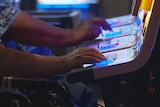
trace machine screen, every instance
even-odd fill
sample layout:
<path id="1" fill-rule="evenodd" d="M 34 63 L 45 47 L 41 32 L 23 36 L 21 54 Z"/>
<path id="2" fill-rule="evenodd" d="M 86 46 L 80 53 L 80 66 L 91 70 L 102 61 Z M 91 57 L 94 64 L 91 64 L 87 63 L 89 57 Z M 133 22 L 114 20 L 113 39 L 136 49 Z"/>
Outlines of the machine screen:
<path id="1" fill-rule="evenodd" d="M 37 0 L 37 8 L 40 9 L 44 9 L 49 8 L 47 9 L 56 8 L 79 8 L 77 7 L 82 8 L 88 8 L 88 4 L 94 4 L 98 3 L 98 0 Z"/>
<path id="2" fill-rule="evenodd" d="M 122 16 L 108 19 L 105 20 L 112 26 L 113 31 L 106 30 L 102 30 L 102 34 L 101 34 L 94 40 L 85 42 L 78 47 L 91 47 L 96 49 L 101 52 L 106 56 L 107 60 L 100 62 L 101 63 L 86 64 L 82 67 L 88 67 L 93 66 L 95 67 L 108 66 L 120 64 L 132 61 L 137 57 L 140 52 L 145 38 L 144 34 L 149 22 L 151 11 L 146 10 L 142 9 L 139 9 L 138 14 L 137 16 L 129 15 Z"/>

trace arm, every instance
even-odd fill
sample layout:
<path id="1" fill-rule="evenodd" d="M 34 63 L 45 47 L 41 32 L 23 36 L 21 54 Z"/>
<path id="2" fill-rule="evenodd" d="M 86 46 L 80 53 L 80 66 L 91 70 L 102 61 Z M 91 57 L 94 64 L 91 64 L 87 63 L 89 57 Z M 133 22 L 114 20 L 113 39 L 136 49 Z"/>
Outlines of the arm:
<path id="1" fill-rule="evenodd" d="M 73 30 L 65 29 L 50 25 L 38 19 L 36 19 L 29 15 L 23 12 L 20 12 L 20 13 L 16 18 L 10 27 L 5 34 L 4 37 L 7 38 L 15 40 L 25 44 L 28 44 L 42 46 L 69 46 L 81 43 L 82 41 L 95 38 L 96 37 L 101 33 L 101 27 L 100 29 L 101 25 L 103 28 L 111 30 L 111 29 L 107 22 L 104 20 L 100 18 L 94 18 L 83 22 Z"/>
<path id="2" fill-rule="evenodd" d="M 10 27 L 4 35 L 3 37 L 7 38 L 8 39 L 12 39 L 21 43 L 33 45 L 42 46 L 63 46 L 67 44 L 67 45 L 74 44 L 74 39 L 72 35 L 73 35 L 72 31 L 67 29 L 63 29 L 58 27 L 49 25 L 49 24 L 38 19 L 34 18 L 30 15 L 27 14 L 23 12 L 20 12 L 20 13 L 13 22 Z"/>
<path id="3" fill-rule="evenodd" d="M 27 53 L 11 49 L 0 46 L 0 77 L 6 76 L 23 77 L 44 77 L 50 75 L 60 74 L 68 72 L 72 69 L 75 68 L 80 67 L 82 64 L 87 63 L 95 62 L 99 62 L 102 60 L 106 59 L 101 53 L 94 49 L 90 48 L 81 48 L 77 49 L 70 53 L 66 55 L 60 57 L 52 56 L 42 56 L 40 55 Z"/>
<path id="4" fill-rule="evenodd" d="M 1 71 L 0 73 L 0 77 L 5 76 L 23 77 L 31 77 L 44 76 L 52 74 L 55 74 L 64 73 L 65 69 L 60 66 L 63 65 L 60 59 L 61 58 L 55 57 L 57 56 L 50 57 L 42 56 L 35 54 L 31 54 L 19 51 L 12 49 L 7 48 L 0 46 L 0 67 Z"/>
<path id="5" fill-rule="evenodd" d="M 85 63 L 99 62 L 105 59 L 107 59 L 102 55 L 103 54 L 92 48 L 81 48 L 77 49 L 66 55 L 58 57 L 54 56 L 44 56 L 33 54 L 26 53 L 7 48 L 0 46 L 0 76 L 29 77 L 34 77 L 51 75 L 63 73 L 67 72 L 74 68 L 78 67 Z M 111 29 L 107 23 L 103 20 L 101 18 L 97 18 L 89 20 L 82 22 L 79 26 L 72 30 L 63 29 L 58 27 L 52 26 L 40 20 L 36 19 L 29 15 L 22 12 L 16 17 L 16 18 L 9 28 L 2 37 L 6 38 L 11 39 L 18 41 L 22 43 L 41 46 L 61 46 L 74 45 L 86 40 L 94 38 L 99 35 L 100 32 L 101 34 L 101 26 L 107 29 Z"/>

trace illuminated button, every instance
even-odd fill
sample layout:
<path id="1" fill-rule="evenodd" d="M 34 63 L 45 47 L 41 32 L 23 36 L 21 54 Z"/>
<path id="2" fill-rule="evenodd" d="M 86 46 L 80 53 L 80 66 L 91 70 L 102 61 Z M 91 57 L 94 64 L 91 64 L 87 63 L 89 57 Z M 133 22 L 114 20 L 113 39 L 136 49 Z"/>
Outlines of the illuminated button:
<path id="1" fill-rule="evenodd" d="M 106 34 L 105 35 L 106 38 L 110 38 L 118 36 L 121 34 L 121 31 L 119 31 L 115 32 Z"/>
<path id="2" fill-rule="evenodd" d="M 136 23 L 139 27 L 141 24 L 141 19 L 139 18 L 137 18 Z"/>
<path id="3" fill-rule="evenodd" d="M 107 45 L 103 46 L 100 47 L 100 51 L 110 49 L 114 48 L 119 44 L 115 44 L 111 45 Z"/>
<path id="4" fill-rule="evenodd" d="M 110 60 L 104 60 L 99 63 L 95 63 L 94 65 L 97 66 L 105 66 L 109 64 L 114 62 L 116 60 L 112 59 L 108 59 Z"/>
<path id="5" fill-rule="evenodd" d="M 118 22 L 113 22 L 109 23 L 110 26 L 114 26 L 118 25 Z"/>

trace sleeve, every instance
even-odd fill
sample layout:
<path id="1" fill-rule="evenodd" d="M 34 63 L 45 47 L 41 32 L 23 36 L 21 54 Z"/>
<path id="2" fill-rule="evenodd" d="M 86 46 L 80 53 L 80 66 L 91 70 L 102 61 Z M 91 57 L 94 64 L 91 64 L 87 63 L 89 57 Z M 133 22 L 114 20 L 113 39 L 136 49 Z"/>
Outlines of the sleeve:
<path id="1" fill-rule="evenodd" d="M 19 13 L 19 9 L 16 8 L 8 3 L 6 3 L 2 0 L 0 0 L 0 39 L 2 37 L 4 33 L 9 27 L 15 18 L 18 14 Z"/>

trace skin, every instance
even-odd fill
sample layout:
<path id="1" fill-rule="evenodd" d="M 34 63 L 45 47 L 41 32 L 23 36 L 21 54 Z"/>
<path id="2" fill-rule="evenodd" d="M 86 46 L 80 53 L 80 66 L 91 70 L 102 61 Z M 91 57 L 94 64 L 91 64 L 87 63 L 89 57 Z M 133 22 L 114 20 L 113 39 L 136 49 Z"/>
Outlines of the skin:
<path id="1" fill-rule="evenodd" d="M 83 64 L 87 63 L 98 62 L 99 62 L 106 59 L 104 55 L 95 49 L 91 48 L 78 48 L 67 54 L 62 56 L 44 56 L 35 54 L 27 53 L 4 47 L 0 45 L 0 75 L 1 77 L 5 76 L 24 77 L 45 77 L 45 76 L 58 74 L 65 73 L 69 72 L 71 69 L 79 67 Z M 26 44 L 41 46 L 52 46 L 50 47 L 59 46 L 71 46 L 76 45 L 86 40 L 94 39 L 96 37 L 101 33 L 101 27 L 105 29 L 111 30 L 110 26 L 108 24 L 104 19 L 100 18 L 95 18 L 84 21 L 78 26 L 72 30 L 60 28 L 55 26 L 52 26 L 38 19 L 36 19 L 29 15 L 23 12 L 20 12 L 20 13 L 13 22 L 9 28 L 5 33 L 3 37 L 7 39 L 11 39 L 21 43 Z"/>

